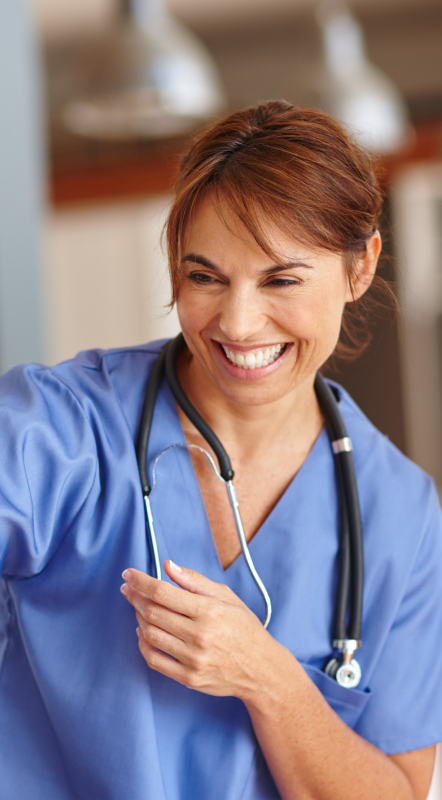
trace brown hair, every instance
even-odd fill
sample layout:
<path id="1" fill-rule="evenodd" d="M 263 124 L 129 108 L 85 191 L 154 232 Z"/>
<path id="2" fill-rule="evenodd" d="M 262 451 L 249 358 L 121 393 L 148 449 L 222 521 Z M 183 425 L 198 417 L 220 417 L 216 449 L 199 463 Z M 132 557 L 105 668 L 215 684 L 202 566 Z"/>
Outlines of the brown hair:
<path id="1" fill-rule="evenodd" d="M 174 303 L 179 290 L 184 238 L 190 221 L 200 202 L 208 196 L 219 206 L 223 199 L 265 252 L 277 259 L 265 237 L 260 222 L 263 217 L 272 222 L 283 232 L 305 243 L 342 253 L 351 286 L 355 285 L 357 260 L 366 250 L 366 244 L 377 228 L 382 205 L 382 196 L 376 175 L 376 166 L 369 154 L 357 146 L 333 118 L 316 110 L 297 109 L 285 101 L 272 101 L 231 114 L 213 124 L 194 139 L 183 159 L 176 187 L 176 194 L 167 225 L 167 242 Z M 364 300 L 347 305 L 343 321 L 341 338 L 337 351 L 344 355 L 360 351 L 365 345 L 350 318 L 356 315 L 362 321 Z"/>

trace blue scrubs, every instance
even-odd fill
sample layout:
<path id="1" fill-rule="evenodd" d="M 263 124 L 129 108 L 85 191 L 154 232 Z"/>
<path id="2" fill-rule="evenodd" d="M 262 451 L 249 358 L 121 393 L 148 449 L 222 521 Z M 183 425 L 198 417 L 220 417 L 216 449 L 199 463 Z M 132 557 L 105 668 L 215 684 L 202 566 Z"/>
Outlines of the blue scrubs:
<path id="1" fill-rule="evenodd" d="M 152 572 L 134 446 L 147 377 L 162 343 L 135 348 L 89 352 L 51 369 L 32 364 L 14 369 L 0 380 L 0 420 L 2 463 L 0 482 L 0 562 L 2 570 L 0 628 L 0 799 L 5 800 L 273 800 L 279 797 L 256 741 L 246 709 L 239 699 L 208 696 L 188 689 L 149 669 L 138 651 L 134 610 L 120 594 L 121 573 L 127 566 Z M 337 572 L 338 510 L 332 455 L 326 432 L 322 432 L 303 466 L 250 545 L 252 557 L 274 603 L 270 633 L 297 657 L 335 711 L 359 734 L 387 753 L 414 750 L 442 741 L 442 529 L 438 499 L 432 481 L 376 430 L 342 389 L 340 406 L 353 443 L 364 530 L 366 577 L 364 596 L 363 647 L 358 653 L 363 683 L 356 690 L 341 688 L 321 671 L 329 655 Z M 232 588 L 261 619 L 264 615 L 264 604 L 241 556 L 225 571 L 221 569 L 188 451 L 173 447 L 158 460 L 152 503 L 161 561 L 170 558 Z M 185 440 L 169 388 L 163 383 L 157 402 L 149 451 L 150 469 L 161 450 Z"/>

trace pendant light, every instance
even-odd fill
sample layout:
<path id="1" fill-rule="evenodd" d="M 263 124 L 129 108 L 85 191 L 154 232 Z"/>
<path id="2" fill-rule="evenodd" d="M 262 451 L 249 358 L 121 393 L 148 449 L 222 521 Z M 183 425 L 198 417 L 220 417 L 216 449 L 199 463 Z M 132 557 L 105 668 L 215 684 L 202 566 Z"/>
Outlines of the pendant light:
<path id="1" fill-rule="evenodd" d="M 108 37 L 107 60 L 110 65 L 104 80 L 99 81 L 91 74 L 89 91 L 68 100 L 62 112 L 63 123 L 71 132 L 92 138 L 121 139 L 139 138 L 156 139 L 185 134 L 199 123 L 214 116 L 224 106 L 224 95 L 215 64 L 203 44 L 183 25 L 170 16 L 163 0 L 121 0 L 119 23 Z"/>
<path id="2" fill-rule="evenodd" d="M 411 130 L 405 105 L 399 91 L 391 79 L 369 61 L 366 55 L 361 27 L 346 6 L 327 2 L 320 6 L 317 13 L 317 18 L 321 28 L 326 69 L 325 77 L 322 83 L 321 104 L 324 110 L 330 113 L 346 125 L 361 144 L 373 152 L 385 154 L 393 152 L 405 145 L 410 137 Z"/>

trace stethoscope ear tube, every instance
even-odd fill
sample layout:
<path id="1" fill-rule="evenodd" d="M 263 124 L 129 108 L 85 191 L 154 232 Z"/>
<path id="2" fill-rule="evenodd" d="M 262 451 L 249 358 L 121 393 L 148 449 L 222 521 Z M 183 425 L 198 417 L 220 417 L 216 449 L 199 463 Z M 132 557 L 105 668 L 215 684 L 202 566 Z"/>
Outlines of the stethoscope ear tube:
<path id="1" fill-rule="evenodd" d="M 149 497 L 151 490 L 151 486 L 149 480 L 147 466 L 147 453 L 154 411 L 159 388 L 163 376 L 167 344 L 156 360 L 148 380 L 144 398 L 143 406 L 136 449 L 138 467 L 143 494 L 144 497 Z"/>
<path id="2" fill-rule="evenodd" d="M 192 422 L 213 450 L 217 458 L 221 475 L 225 482 L 232 481 L 234 474 L 230 459 L 220 440 L 205 421 L 186 396 L 179 382 L 176 371 L 177 356 L 185 346 L 185 341 L 183 335 L 179 334 L 176 338 L 169 343 L 166 348 L 166 354 L 165 367 L 167 380 L 172 393 L 176 401 L 186 415 Z"/>

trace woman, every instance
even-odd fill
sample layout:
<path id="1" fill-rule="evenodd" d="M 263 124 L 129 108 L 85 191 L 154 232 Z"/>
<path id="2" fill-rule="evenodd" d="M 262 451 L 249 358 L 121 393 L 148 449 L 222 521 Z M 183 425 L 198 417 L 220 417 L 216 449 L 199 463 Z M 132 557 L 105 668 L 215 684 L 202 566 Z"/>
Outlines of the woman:
<path id="1" fill-rule="evenodd" d="M 436 742 L 442 739 L 442 575 L 440 510 L 432 482 L 375 430 L 343 390 L 337 387 L 340 408 L 352 440 L 364 531 L 365 575 L 362 648 L 357 655 L 363 674 L 358 688 L 344 688 L 322 670 L 332 655 L 331 633 L 338 567 L 340 514 L 332 452 L 314 389 L 315 374 L 336 349 L 345 307 L 361 298 L 373 279 L 381 246 L 377 225 L 381 199 L 370 161 L 329 117 L 276 101 L 229 116 L 198 137 L 184 160 L 167 229 L 173 294 L 186 344 L 177 365 L 181 387 L 231 455 L 247 541 L 257 569 L 272 598 L 274 612 L 268 630 L 263 627 L 264 604 L 242 558 L 224 485 L 215 479 L 201 451 L 176 445 L 208 446 L 176 404 L 165 381 L 159 388 L 148 451 L 148 470 L 154 486 L 150 499 L 164 578 L 158 582 L 145 536 L 143 506 L 134 447 L 148 377 L 164 343 L 106 352 L 89 352 L 50 370 L 34 365 L 16 369 L 2 379 L 1 409 L 5 465 L 1 485 L 1 548 L 4 584 L 1 745 L 3 797 L 13 800 L 29 797 L 94 799 L 335 800 L 342 798 L 424 800 L 430 784 Z"/>

